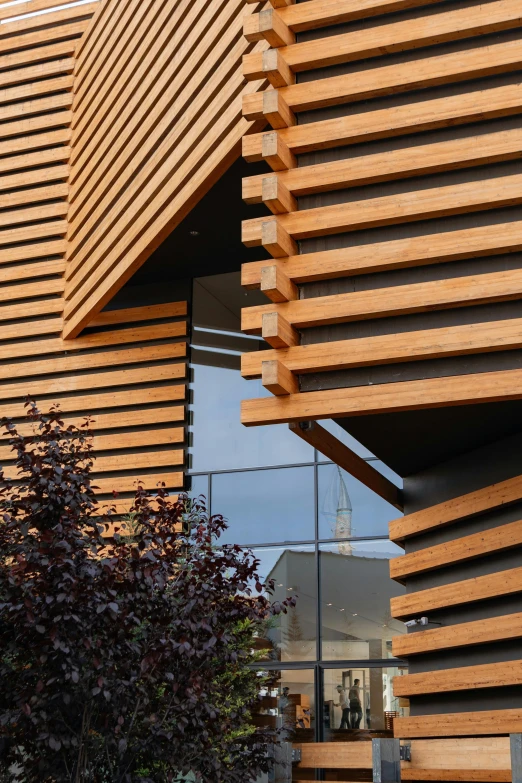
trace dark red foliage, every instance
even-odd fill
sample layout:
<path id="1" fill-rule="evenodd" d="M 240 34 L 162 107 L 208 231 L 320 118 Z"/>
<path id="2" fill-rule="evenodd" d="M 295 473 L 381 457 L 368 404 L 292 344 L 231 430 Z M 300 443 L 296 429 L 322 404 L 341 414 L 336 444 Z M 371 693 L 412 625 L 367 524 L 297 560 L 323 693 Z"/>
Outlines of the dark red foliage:
<path id="1" fill-rule="evenodd" d="M 271 614 L 286 611 L 287 606 L 269 603 L 273 585 L 261 584 L 254 555 L 237 546 L 215 545 L 226 525 L 221 515 L 208 518 L 202 501 L 195 503 L 184 496 L 174 503 L 161 488 L 153 500 L 139 488 L 127 528 L 98 511 L 89 478 L 93 463 L 90 428 L 64 427 L 57 409 L 44 416 L 30 402 L 28 417 L 33 426 L 33 437 L 22 437 L 10 421 L 5 422 L 23 480 L 15 486 L 2 478 L 0 500 L 0 735 L 4 752 L 2 768 L 17 762 L 27 783 L 62 782 L 178 781 L 190 770 L 201 783 L 247 783 L 268 767 L 267 749 L 274 736 L 253 731 L 248 719 L 256 697 L 257 673 L 246 666 L 252 662 L 252 635 Z"/>

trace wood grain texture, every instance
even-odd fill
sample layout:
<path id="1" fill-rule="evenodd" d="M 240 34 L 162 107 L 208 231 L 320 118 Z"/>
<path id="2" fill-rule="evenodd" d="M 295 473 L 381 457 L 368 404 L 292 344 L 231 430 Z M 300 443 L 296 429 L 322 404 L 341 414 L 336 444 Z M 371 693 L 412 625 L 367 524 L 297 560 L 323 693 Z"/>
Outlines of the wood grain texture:
<path id="1" fill-rule="evenodd" d="M 416 779 L 413 774 L 419 769 L 434 776 L 437 772 L 443 775 L 448 772 L 468 772 L 476 767 L 475 773 L 484 775 L 504 774 L 511 766 L 509 737 L 467 738 L 460 738 L 451 739 L 414 740 L 411 744 L 411 762 L 403 762 L 401 766 L 402 779 Z M 461 776 L 456 778 L 448 777 L 439 779 L 475 781 L 476 777 L 465 778 Z M 432 779 L 436 781 L 436 777 L 422 777 L 421 780 Z M 505 778 L 484 778 L 482 779 L 501 780 Z"/>
<path id="2" fill-rule="evenodd" d="M 514 594 L 522 592 L 522 567 L 520 567 L 494 573 L 423 590 L 409 594 L 392 598 L 390 603 L 392 616 L 398 619 L 404 619 L 418 613 L 428 612 L 443 608 Z"/>
<path id="3" fill-rule="evenodd" d="M 456 497 L 390 522 L 389 533 L 391 540 L 397 543 L 402 543 L 407 538 L 478 515 L 492 509 L 510 505 L 522 499 L 522 476 L 517 476 L 498 483 L 494 484 L 464 495 Z"/>
<path id="4" fill-rule="evenodd" d="M 390 560 L 390 577 L 397 581 L 404 581 L 407 577 L 447 566 L 511 549 L 522 545 L 522 520 L 511 523 L 476 533 L 448 542 L 423 549 Z"/>
<path id="5" fill-rule="evenodd" d="M 394 697 L 441 693 L 450 691 L 458 691 L 521 685 L 522 681 L 522 660 L 469 666 L 447 669 L 443 671 L 429 671 L 417 674 L 409 674 L 393 678 Z"/>
<path id="6" fill-rule="evenodd" d="M 394 736 L 401 738 L 459 736 L 498 735 L 502 734 L 519 733 L 522 729 L 522 711 L 518 709 L 508 709 L 506 710 L 487 710 L 480 712 L 469 712 L 438 715 L 429 715 L 418 717 L 412 717 L 396 718 L 394 722 Z"/>
<path id="7" fill-rule="evenodd" d="M 241 422 L 247 426 L 331 418 L 339 418 L 405 410 L 414 410 L 518 399 L 522 399 L 522 371 L 518 370 L 501 371 L 376 385 L 300 393 L 282 398 L 263 398 L 244 400 L 241 405 Z"/>
<path id="8" fill-rule="evenodd" d="M 301 750 L 301 760 L 297 768 L 357 769 L 372 769 L 372 744 L 368 742 L 346 743 L 323 742 L 325 743 L 308 743 L 298 744 L 293 746 Z"/>

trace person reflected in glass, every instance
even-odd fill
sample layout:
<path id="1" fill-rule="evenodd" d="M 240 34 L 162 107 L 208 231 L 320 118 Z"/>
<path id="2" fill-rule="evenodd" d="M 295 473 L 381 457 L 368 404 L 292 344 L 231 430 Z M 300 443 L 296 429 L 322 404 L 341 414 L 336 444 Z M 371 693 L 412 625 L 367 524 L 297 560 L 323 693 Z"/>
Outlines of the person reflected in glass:
<path id="1" fill-rule="evenodd" d="M 345 689 L 341 685 L 337 685 L 337 690 L 339 697 L 339 703 L 334 703 L 336 707 L 341 707 L 342 713 L 340 727 L 340 729 L 349 729 L 349 721 L 350 709 L 349 698 L 347 697 Z"/>
<path id="2" fill-rule="evenodd" d="M 349 705 L 350 727 L 353 729 L 359 729 L 362 718 L 362 709 L 360 697 L 360 679 L 355 679 L 353 684 L 350 689 L 348 695 Z"/>

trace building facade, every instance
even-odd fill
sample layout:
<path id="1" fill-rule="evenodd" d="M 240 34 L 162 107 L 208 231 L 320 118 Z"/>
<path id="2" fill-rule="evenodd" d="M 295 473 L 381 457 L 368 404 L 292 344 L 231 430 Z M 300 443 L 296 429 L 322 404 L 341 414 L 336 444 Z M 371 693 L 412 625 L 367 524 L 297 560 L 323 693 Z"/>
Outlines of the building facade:
<path id="1" fill-rule="evenodd" d="M 277 597 L 298 594 L 297 607 L 266 629 L 261 666 L 273 681 L 261 694 L 258 724 L 285 726 L 298 742 L 338 742 L 392 735 L 413 743 L 409 780 L 511 780 L 506 750 L 510 734 L 522 732 L 522 521 L 522 353 L 520 303 L 522 296 L 522 8 L 520 0 L 91 0 L 13 0 L 0 6 L 0 415 L 22 419 L 26 394 L 44 408 L 58 402 L 68 422 L 95 417 L 96 490 L 103 505 L 119 490 L 118 513 L 129 509 L 136 481 L 205 496 L 210 510 L 230 519 L 226 539 L 255 549 L 263 575 L 275 579 Z M 0 445 L 5 472 L 17 478 L 10 451 Z"/>

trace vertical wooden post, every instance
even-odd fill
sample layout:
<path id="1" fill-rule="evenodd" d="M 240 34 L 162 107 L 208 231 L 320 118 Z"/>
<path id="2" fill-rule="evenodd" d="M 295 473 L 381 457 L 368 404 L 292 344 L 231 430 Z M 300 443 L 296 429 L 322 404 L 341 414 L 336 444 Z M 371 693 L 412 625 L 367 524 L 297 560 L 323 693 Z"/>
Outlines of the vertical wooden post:
<path id="1" fill-rule="evenodd" d="M 511 763 L 512 777 L 512 783 L 522 783 L 522 734 L 510 734 Z"/>
<path id="2" fill-rule="evenodd" d="M 373 769 L 373 779 L 374 783 L 400 783 L 401 779 L 400 752 L 400 741 L 397 739 L 372 739 Z"/>

